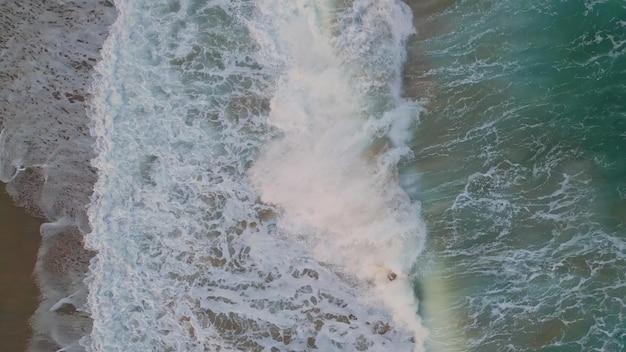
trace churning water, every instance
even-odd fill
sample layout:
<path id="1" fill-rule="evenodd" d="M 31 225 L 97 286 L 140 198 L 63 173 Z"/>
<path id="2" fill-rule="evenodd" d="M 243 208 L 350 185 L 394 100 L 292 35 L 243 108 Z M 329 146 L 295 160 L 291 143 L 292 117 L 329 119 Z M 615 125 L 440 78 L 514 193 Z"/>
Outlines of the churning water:
<path id="1" fill-rule="evenodd" d="M 88 307 L 94 322 L 93 331 L 82 343 L 90 350 L 114 350 L 122 346 L 130 350 L 309 349 L 382 350 L 420 349 L 427 335 L 418 316 L 410 279 L 389 282 L 382 267 L 410 274 L 426 235 L 419 208 L 398 185 L 397 163 L 412 154 L 406 145 L 421 108 L 414 102 L 401 97 L 401 75 L 407 39 L 414 32 L 410 8 L 398 1 L 360 1 L 354 2 L 270 0 L 251 3 L 246 1 L 118 2 L 119 16 L 104 47 L 94 91 L 92 118 L 98 155 L 93 164 L 100 171 L 89 213 L 93 231 L 85 237 L 88 248 L 98 252 L 90 266 Z"/>

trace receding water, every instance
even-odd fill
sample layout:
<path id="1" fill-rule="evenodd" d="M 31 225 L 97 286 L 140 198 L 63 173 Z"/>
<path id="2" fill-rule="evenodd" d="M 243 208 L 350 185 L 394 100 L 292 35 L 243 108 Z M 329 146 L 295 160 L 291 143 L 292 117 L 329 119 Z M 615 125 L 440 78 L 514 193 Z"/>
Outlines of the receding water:
<path id="1" fill-rule="evenodd" d="M 407 279 L 388 282 L 384 268 L 409 274 L 421 252 L 426 233 L 418 202 L 412 202 L 397 181 L 397 163 L 411 154 L 406 144 L 417 121 L 420 105 L 399 95 L 407 39 L 414 31 L 410 9 L 399 1 L 362 1 L 356 2 L 269 0 L 254 2 L 117 2 L 120 14 L 106 42 L 93 91 L 92 130 L 96 136 L 98 157 L 92 163 L 99 170 L 88 218 L 94 230 L 86 236 L 86 247 L 98 252 L 90 265 L 88 310 L 94 320 L 92 333 L 80 343 L 89 350 L 194 350 L 422 350 L 427 333 L 417 313 L 417 300 Z"/>

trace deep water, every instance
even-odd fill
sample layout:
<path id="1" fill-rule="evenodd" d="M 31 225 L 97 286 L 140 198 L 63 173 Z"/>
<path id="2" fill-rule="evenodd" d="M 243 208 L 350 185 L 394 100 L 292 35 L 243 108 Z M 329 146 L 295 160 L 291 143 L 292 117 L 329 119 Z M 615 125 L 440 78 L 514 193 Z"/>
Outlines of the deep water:
<path id="1" fill-rule="evenodd" d="M 466 1 L 433 3 L 412 1 L 418 34 L 409 45 L 405 89 L 412 97 L 426 100 L 427 112 L 420 117 L 420 123 L 411 145 L 416 159 L 403 165 L 403 181 L 413 197 L 421 201 L 429 229 L 427 254 L 423 256 L 422 289 L 424 293 L 423 312 L 431 333 L 433 350 L 496 351 L 617 351 L 625 349 L 626 241 L 626 91 L 626 5 L 619 1 L 569 1 L 540 3 L 525 1 Z"/>

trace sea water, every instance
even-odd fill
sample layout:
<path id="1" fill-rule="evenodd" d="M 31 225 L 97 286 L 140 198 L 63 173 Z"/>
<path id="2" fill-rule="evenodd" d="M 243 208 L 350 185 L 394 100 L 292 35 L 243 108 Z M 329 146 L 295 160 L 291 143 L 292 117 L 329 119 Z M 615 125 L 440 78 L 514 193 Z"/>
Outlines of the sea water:
<path id="1" fill-rule="evenodd" d="M 398 183 L 397 163 L 413 155 L 406 144 L 418 119 L 420 104 L 401 96 L 402 70 L 407 39 L 414 31 L 410 8 L 399 1 L 195 1 L 118 1 L 118 17 L 103 48 L 103 58 L 98 65 L 90 115 L 98 156 L 92 161 L 99 173 L 88 215 L 93 230 L 86 237 L 86 247 L 96 252 L 87 279 L 89 294 L 87 309 L 93 320 L 93 330 L 80 341 L 88 351 L 131 350 L 135 351 L 276 350 L 422 350 L 427 333 L 420 320 L 411 279 L 387 280 L 386 270 L 410 276 L 426 235 L 418 201 L 412 201 Z"/>
<path id="2" fill-rule="evenodd" d="M 626 101 L 626 4 L 621 1 L 471 1 L 439 2 L 411 1 L 419 34 L 410 42 L 405 84 L 406 93 L 429 100 L 411 144 L 415 159 L 402 165 L 401 181 L 415 199 L 420 199 L 429 229 L 427 249 L 422 255 L 423 270 L 420 275 L 423 315 L 430 330 L 433 351 L 623 351 L 626 347 Z"/>

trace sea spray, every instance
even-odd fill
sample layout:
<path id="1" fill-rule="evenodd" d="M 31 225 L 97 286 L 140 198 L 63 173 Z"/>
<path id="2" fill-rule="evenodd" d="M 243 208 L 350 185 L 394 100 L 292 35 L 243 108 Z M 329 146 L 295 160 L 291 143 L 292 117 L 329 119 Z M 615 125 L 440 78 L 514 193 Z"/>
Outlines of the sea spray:
<path id="1" fill-rule="evenodd" d="M 393 1 L 357 1 L 342 9 L 330 1 L 314 2 L 268 1 L 259 3 L 260 12 L 271 24 L 269 32 L 282 33 L 267 48 L 275 51 L 265 57 L 282 60 L 278 88 L 270 103 L 269 121 L 282 134 L 270 143 L 250 171 L 253 182 L 260 191 L 262 201 L 280 206 L 281 216 L 278 225 L 281 231 L 295 236 L 313 249 L 313 257 L 361 280 L 372 280 L 369 300 L 381 302 L 389 308 L 398 327 L 413 330 L 418 347 L 427 335 L 418 318 L 416 303 L 409 281 L 389 283 L 383 274 L 387 270 L 408 273 L 421 249 L 425 234 L 418 204 L 411 202 L 396 180 L 397 163 L 411 154 L 405 143 L 421 109 L 414 103 L 399 96 L 400 72 L 404 58 L 404 43 L 412 31 L 410 11 L 401 3 Z"/>

